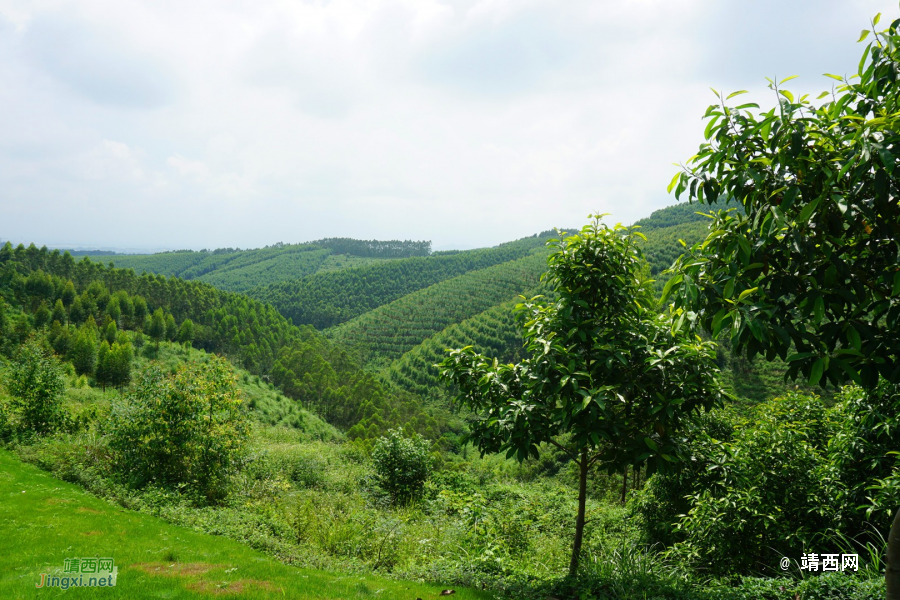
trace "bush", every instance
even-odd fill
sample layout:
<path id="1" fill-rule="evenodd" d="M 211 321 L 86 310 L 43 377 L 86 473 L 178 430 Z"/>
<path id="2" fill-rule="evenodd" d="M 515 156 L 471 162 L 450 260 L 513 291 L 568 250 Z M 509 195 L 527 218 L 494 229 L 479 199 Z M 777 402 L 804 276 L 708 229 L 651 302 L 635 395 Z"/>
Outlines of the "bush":
<path id="1" fill-rule="evenodd" d="M 372 453 L 372 457 L 379 485 L 389 494 L 394 504 L 406 504 L 420 498 L 432 467 L 432 461 L 429 450 L 429 444 L 421 435 L 415 434 L 410 438 L 405 437 L 402 428 L 388 431 L 387 436 L 378 439 Z"/>
<path id="2" fill-rule="evenodd" d="M 12 406 L 19 414 L 22 426 L 26 429 L 39 434 L 49 433 L 58 426 L 62 413 L 62 394 L 65 388 L 64 371 L 58 360 L 39 344 L 36 340 L 32 339 L 22 346 L 15 361 L 10 366 L 8 383 L 7 387 L 12 396 Z"/>
<path id="3" fill-rule="evenodd" d="M 169 375 L 158 365 L 154 364 L 147 368 L 123 400 L 114 405 L 110 421 L 110 446 L 118 457 L 121 472 L 131 484 L 139 487 L 151 483 L 164 487 L 186 487 L 205 496 L 208 502 L 222 498 L 227 476 L 234 471 L 243 452 L 249 428 L 235 376 L 225 359 L 215 358 L 207 363 L 193 363 L 181 366 Z"/>

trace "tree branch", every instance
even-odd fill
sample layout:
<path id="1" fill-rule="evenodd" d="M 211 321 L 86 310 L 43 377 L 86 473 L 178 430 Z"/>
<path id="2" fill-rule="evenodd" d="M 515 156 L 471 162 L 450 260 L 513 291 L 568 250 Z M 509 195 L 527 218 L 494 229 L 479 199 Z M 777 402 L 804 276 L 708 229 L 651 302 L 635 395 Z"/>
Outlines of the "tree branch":
<path id="1" fill-rule="evenodd" d="M 576 464 L 581 465 L 581 462 L 577 454 L 553 440 L 551 438 L 548 442 L 563 451 L 573 459 Z"/>

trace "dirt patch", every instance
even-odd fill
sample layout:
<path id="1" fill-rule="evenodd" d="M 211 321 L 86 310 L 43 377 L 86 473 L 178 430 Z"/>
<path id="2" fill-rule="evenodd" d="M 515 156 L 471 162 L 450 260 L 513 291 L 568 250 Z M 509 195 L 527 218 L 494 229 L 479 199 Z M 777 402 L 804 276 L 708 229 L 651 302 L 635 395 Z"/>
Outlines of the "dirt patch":
<path id="1" fill-rule="evenodd" d="M 186 576 L 201 575 L 218 568 L 224 568 L 224 565 L 201 563 L 158 563 L 137 563 L 129 566 L 152 575 L 175 576 Z"/>
<path id="2" fill-rule="evenodd" d="M 45 500 L 45 504 L 54 505 L 65 504 L 71 502 L 71 499 L 63 498 L 49 498 Z"/>
<path id="3" fill-rule="evenodd" d="M 84 513 L 99 514 L 101 514 L 99 515 L 105 514 L 101 511 L 85 507 L 80 507 L 76 509 L 76 512 Z"/>
<path id="4" fill-rule="evenodd" d="M 101 531 L 90 531 L 86 532 L 82 532 L 82 535 L 91 537 L 92 536 L 102 535 L 104 533 Z"/>
<path id="5" fill-rule="evenodd" d="M 268 591 L 273 591 L 284 592 L 281 588 L 275 588 L 270 582 L 250 579 L 242 579 L 230 582 L 214 582 L 202 580 L 192 583 L 187 587 L 192 590 L 203 593 L 219 595 L 225 595 L 238 594 L 242 593 L 249 588 L 256 588 Z"/>

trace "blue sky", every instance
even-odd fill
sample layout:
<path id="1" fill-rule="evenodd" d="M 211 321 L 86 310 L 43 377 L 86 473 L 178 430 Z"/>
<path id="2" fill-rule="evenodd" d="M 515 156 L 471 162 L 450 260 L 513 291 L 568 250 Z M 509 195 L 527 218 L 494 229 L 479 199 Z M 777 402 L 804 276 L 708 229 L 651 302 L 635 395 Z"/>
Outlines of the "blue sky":
<path id="1" fill-rule="evenodd" d="M 130 0 L 28 1 L 0 0 L 0 239 L 51 245 L 134 248 L 252 247 L 330 237 L 430 239 L 436 248 L 488 246 L 557 226 L 580 226 L 591 212 L 611 213 L 611 220 L 629 223 L 675 201 L 664 192 L 678 162 L 693 154 L 701 140 L 703 110 L 715 99 L 709 89 L 750 90 L 756 101 L 773 104 L 764 77 L 798 75 L 793 90 L 817 93 L 831 86 L 821 73 L 853 73 L 863 48 L 855 40 L 878 11 L 888 20 L 900 17 L 897 3 L 872 0 L 604 0 L 555 2 L 532 0 L 352 0 L 348 1 Z"/>

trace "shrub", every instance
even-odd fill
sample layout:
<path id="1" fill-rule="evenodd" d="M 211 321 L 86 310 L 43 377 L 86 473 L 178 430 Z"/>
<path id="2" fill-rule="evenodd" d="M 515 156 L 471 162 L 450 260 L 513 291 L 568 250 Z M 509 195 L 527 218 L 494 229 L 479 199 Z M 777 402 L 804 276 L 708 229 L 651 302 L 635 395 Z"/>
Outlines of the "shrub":
<path id="1" fill-rule="evenodd" d="M 10 365 L 8 389 L 12 396 L 12 407 L 19 413 L 22 425 L 28 430 L 41 434 L 49 433 L 57 426 L 62 414 L 62 394 L 65 388 L 65 381 L 63 369 L 58 360 L 39 344 L 36 340 L 32 339 L 22 346 L 15 361 Z"/>
<path id="2" fill-rule="evenodd" d="M 379 485 L 389 494 L 394 504 L 405 504 L 420 498 L 432 467 L 432 461 L 429 450 L 429 444 L 421 435 L 415 434 L 411 437 L 405 437 L 402 428 L 387 431 L 387 436 L 378 439 L 372 453 L 372 457 Z"/>
<path id="3" fill-rule="evenodd" d="M 206 496 L 207 502 L 221 498 L 227 476 L 234 471 L 245 446 L 249 425 L 234 374 L 225 359 L 216 358 L 206 363 L 193 363 L 181 366 L 169 375 L 158 365 L 154 364 L 147 368 L 123 400 L 114 405 L 110 421 L 110 446 L 118 457 L 121 472 L 131 484 L 139 487 L 151 483 L 165 487 L 187 487 Z"/>

